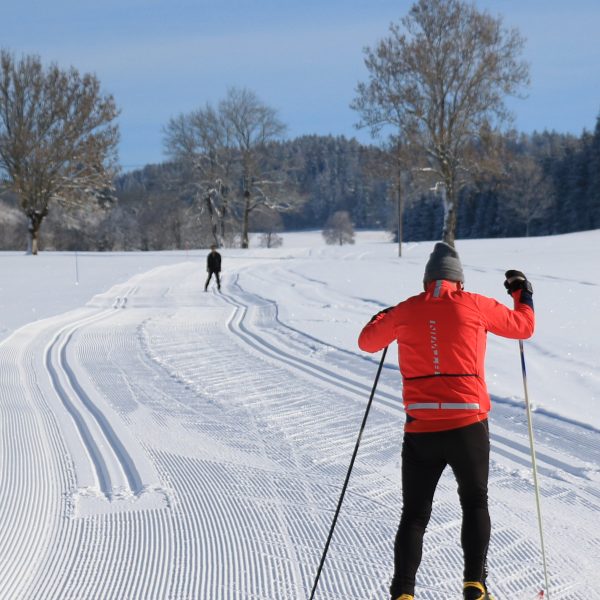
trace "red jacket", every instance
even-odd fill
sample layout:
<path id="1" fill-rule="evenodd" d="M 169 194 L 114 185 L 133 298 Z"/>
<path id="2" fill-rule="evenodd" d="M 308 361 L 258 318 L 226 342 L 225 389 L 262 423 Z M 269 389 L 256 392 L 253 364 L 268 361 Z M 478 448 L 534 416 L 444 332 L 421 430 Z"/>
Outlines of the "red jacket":
<path id="1" fill-rule="evenodd" d="M 460 283 L 439 280 L 431 282 L 425 292 L 407 299 L 384 313 L 380 314 L 364 327 L 358 339 L 359 348 L 368 352 L 377 352 L 395 340 L 398 344 L 399 365 L 403 380 L 403 400 L 407 417 L 405 430 L 415 432 L 439 431 L 461 427 L 486 419 L 491 406 L 484 375 L 484 365 L 487 331 L 506 338 L 523 339 L 530 338 L 534 330 L 534 312 L 532 307 L 520 301 L 521 290 L 512 293 L 515 305 L 513 310 L 491 298 L 463 291 Z"/>

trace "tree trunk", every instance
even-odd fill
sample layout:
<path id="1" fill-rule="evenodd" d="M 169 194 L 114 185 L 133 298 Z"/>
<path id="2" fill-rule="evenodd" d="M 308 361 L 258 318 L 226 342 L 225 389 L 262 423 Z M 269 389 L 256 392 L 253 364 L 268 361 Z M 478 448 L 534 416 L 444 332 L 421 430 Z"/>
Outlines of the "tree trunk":
<path id="1" fill-rule="evenodd" d="M 215 218 L 213 205 L 211 197 L 207 193 L 207 195 L 203 197 L 203 201 L 206 207 L 209 217 L 211 232 L 213 239 L 214 244 L 218 246 L 217 229 L 217 223 Z"/>
<path id="2" fill-rule="evenodd" d="M 456 226 L 457 222 L 457 217 L 458 199 L 453 186 L 445 184 L 442 189 L 442 194 L 444 206 L 444 220 L 442 236 L 442 240 L 454 248 Z"/>
<path id="3" fill-rule="evenodd" d="M 249 225 L 250 201 L 250 192 L 245 190 L 244 195 L 244 208 L 242 230 L 242 234 L 241 247 L 245 249 L 249 248 L 249 231 L 248 233 Z"/>
<path id="4" fill-rule="evenodd" d="M 27 211 L 28 223 L 29 240 L 27 254 L 37 255 L 39 249 L 38 245 L 39 239 L 39 234 L 42 222 L 44 218 L 48 213 L 47 209 L 41 211 L 30 209 Z"/>
<path id="5" fill-rule="evenodd" d="M 226 235 L 226 225 L 229 212 L 228 209 L 228 204 L 227 200 L 223 198 L 221 208 L 219 212 L 220 226 L 220 240 L 216 241 L 217 246 L 220 247 L 225 245 Z"/>
<path id="6" fill-rule="evenodd" d="M 215 223 L 213 230 L 213 234 L 214 244 L 218 247 L 223 247 L 225 244 L 226 235 L 225 228 L 225 224 L 224 220 L 221 220 L 220 225 L 220 234 L 217 233 L 217 226 Z"/>
<path id="7" fill-rule="evenodd" d="M 31 254 L 33 255 L 37 255 L 38 253 L 38 246 L 39 226 L 37 229 L 32 231 L 31 234 Z"/>
<path id="8" fill-rule="evenodd" d="M 398 235 L 398 256 L 401 257 L 402 255 L 403 228 L 403 222 L 402 224 L 403 216 L 403 200 L 401 187 L 400 174 L 398 174 L 398 179 L 396 192 L 397 194 L 397 215 L 398 223 L 397 221 Z"/>

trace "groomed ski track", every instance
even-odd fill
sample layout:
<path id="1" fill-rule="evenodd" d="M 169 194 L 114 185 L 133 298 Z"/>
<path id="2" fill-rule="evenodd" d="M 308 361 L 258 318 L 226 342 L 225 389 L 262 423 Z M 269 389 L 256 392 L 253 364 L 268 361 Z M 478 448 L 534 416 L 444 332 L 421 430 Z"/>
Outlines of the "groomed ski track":
<path id="1" fill-rule="evenodd" d="M 0 391 L 0 598 L 82 600 L 91 599 L 300 600 L 308 597 L 376 369 L 377 359 L 325 343 L 281 321 L 277 304 L 248 290 L 253 278 L 267 285 L 293 285 L 301 292 L 303 276 L 283 261 L 266 261 L 260 268 L 246 267 L 226 278 L 222 294 L 203 292 L 197 264 L 185 263 L 157 268 L 95 297 L 86 307 L 21 328 L 0 345 L 2 384 Z M 394 357 L 390 352 L 318 592 L 318 599 L 385 600 L 390 572 L 392 544 L 400 509 L 399 469 L 402 416 Z M 598 431 L 548 415 L 536 414 L 536 431 L 552 598 L 599 598 L 600 537 L 595 526 L 600 507 Z M 496 397 L 491 427 L 493 451 L 490 487 L 493 534 L 490 556 L 490 582 L 498 600 L 534 599 L 543 581 L 524 409 L 516 403 Z M 417 599 L 460 599 L 460 512 L 452 476 L 445 474 L 438 489 L 419 579 Z M 341 301 L 336 292 L 311 283 L 323 302 Z"/>

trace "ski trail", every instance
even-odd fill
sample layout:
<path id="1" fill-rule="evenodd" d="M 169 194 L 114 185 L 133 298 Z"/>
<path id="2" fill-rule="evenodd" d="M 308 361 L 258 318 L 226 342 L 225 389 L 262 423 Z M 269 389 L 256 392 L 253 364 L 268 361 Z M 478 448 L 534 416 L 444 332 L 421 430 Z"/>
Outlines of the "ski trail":
<path id="1" fill-rule="evenodd" d="M 246 323 L 252 320 L 248 317 L 251 310 L 257 307 L 249 305 L 230 294 L 223 293 L 221 297 L 236 308 L 227 322 L 227 326 L 230 330 L 258 352 L 279 362 L 284 363 L 317 379 L 322 383 L 326 383 L 362 398 L 365 392 L 370 392 L 369 386 L 360 380 L 353 379 L 348 375 L 323 366 L 315 362 L 300 357 L 290 352 L 281 345 L 276 345 L 267 340 L 264 336 L 256 333 Z M 380 402 L 393 408 L 398 408 L 399 404 L 396 395 L 383 392 L 379 396 L 385 399 Z M 266 303 L 267 310 L 271 307 Z"/>
<path id="2" fill-rule="evenodd" d="M 228 327 L 254 349 L 263 354 L 311 375 L 325 383 L 332 384 L 345 391 L 356 395 L 358 399 L 363 399 L 370 391 L 370 386 L 361 380 L 353 379 L 350 374 L 358 371 L 334 369 L 342 363 L 358 362 L 356 355 L 337 349 L 342 355 L 335 364 L 322 365 L 317 353 L 310 361 L 290 352 L 290 332 L 297 336 L 302 336 L 300 332 L 283 324 L 278 318 L 276 305 L 272 302 L 259 297 L 253 303 L 247 299 L 252 297 L 240 288 L 236 277 L 232 283 L 232 288 L 237 291 L 237 297 L 226 293 L 221 295 L 225 300 L 235 306 L 236 310 L 228 322 Z M 589 469 L 585 463 L 577 465 L 563 461 L 556 452 L 537 451 L 537 457 L 541 467 L 540 472 L 545 475 L 554 477 L 558 471 L 585 478 Z M 511 439 L 510 435 L 493 432 L 492 437 L 497 451 L 520 465 L 528 468 L 531 464 L 530 453 L 528 444 Z M 399 401 L 400 390 L 394 394 L 379 389 L 377 396 L 377 403 L 399 412 L 403 412 L 402 405 Z M 304 342 L 305 347 L 319 342 L 313 338 Z M 253 309 L 260 312 L 260 318 L 251 314 Z M 261 318 L 263 322 L 259 328 L 255 325 Z M 279 339 L 276 338 L 279 327 Z M 499 403 L 502 399 L 494 398 Z M 270 320 L 266 315 L 272 315 Z M 348 369 L 348 363 L 343 366 Z"/>
<path id="3" fill-rule="evenodd" d="M 202 293 L 203 277 L 192 263 L 151 270 L 94 298 L 85 309 L 25 327 L 0 346 L 3 384 L 0 388 L 0 474 L 5 485 L 0 486 L 0 590 L 11 599 L 143 600 L 300 600 L 307 598 L 332 518 L 376 368 L 373 359 L 324 343 L 281 320 L 277 304 L 243 289 L 235 277 L 226 278 L 222 294 Z M 393 540 L 400 510 L 400 444 L 403 419 L 395 362 L 390 357 L 366 429 L 319 590 L 319 600 L 387 598 Z M 552 599 L 593 597 L 600 544 L 593 528 L 581 530 L 582 521 L 593 523 L 600 509 L 600 452 L 596 432 L 545 414 L 535 414 L 544 513 L 547 517 Z M 498 399 L 492 416 L 493 457 L 490 476 L 491 511 L 494 524 L 489 578 L 497 598 L 528 600 L 538 593 L 541 579 L 525 416 L 517 402 Z M 461 518 L 453 477 L 446 473 L 440 482 L 418 582 L 418 600 L 460 599 L 462 553 L 459 544 Z M 262 272 L 266 286 L 297 279 L 279 268 Z M 335 299 L 324 287 L 322 302 Z M 83 434 L 77 418 L 89 429 Z"/>
<path id="4" fill-rule="evenodd" d="M 52 477 L 58 471 L 54 453 L 47 451 L 56 447 L 57 440 L 53 432 L 45 428 L 47 414 L 42 408 L 38 411 L 42 399 L 29 367 L 31 357 L 19 343 L 23 337 L 20 333 L 12 337 L 13 345 L 4 344 L 0 349 L 0 363 L 2 367 L 2 385 L 0 389 L 0 481 L 0 563 L 0 589 L 4 598 L 19 598 L 31 577 L 30 565 L 38 563 L 43 557 L 43 548 L 49 537 L 49 531 L 55 523 L 54 514 L 61 509 L 60 485 L 69 475 L 63 471 L 60 476 Z M 46 472 L 50 477 L 38 479 L 38 474 Z"/>
<path id="5" fill-rule="evenodd" d="M 541 474 L 547 478 L 542 492 L 546 497 L 572 506 L 573 497 L 578 498 L 594 511 L 600 509 L 597 496 L 592 491 L 597 480 L 597 466 L 600 456 L 597 443 L 589 446 L 581 445 L 579 440 L 594 436 L 594 432 L 589 432 L 586 428 L 550 415 L 545 415 L 542 431 L 542 438 L 548 438 L 548 431 L 558 430 L 560 435 L 551 440 L 557 444 L 547 444 L 547 439 L 538 444 L 538 462 Z M 496 477 L 500 486 L 506 481 L 505 472 L 509 471 L 511 484 L 532 496 L 529 448 L 523 428 L 519 428 L 517 440 L 513 426 L 507 427 L 503 419 L 507 419 L 510 425 L 525 420 L 520 408 L 510 403 L 503 404 L 499 398 L 502 419 L 496 419 L 492 413 L 493 464 L 490 489 L 494 486 Z M 289 345 L 289 335 L 297 336 L 298 332 L 275 319 L 269 325 L 263 321 L 259 326 L 255 320 L 247 319 L 246 331 L 251 323 L 255 332 L 254 338 L 267 337 L 270 343 L 264 345 L 273 348 L 273 339 L 280 335 L 279 347 L 285 352 Z M 526 577 L 532 590 L 540 583 L 539 566 L 537 575 L 531 573 L 530 567 L 513 579 L 522 587 L 522 579 Z M 530 530 L 529 547 L 524 556 L 533 557 L 537 555 L 535 528 L 529 523 L 523 524 Z M 246 304 L 250 303 L 251 294 L 244 292 L 234 281 L 234 286 L 243 297 Z M 506 521 L 514 520 L 511 511 L 502 509 L 501 513 Z M 315 353 L 314 362 L 322 361 L 323 356 L 333 357 L 331 353 Z M 534 519 L 531 504 L 523 509 Z M 597 545 L 591 540 L 590 551 L 597 554 Z M 315 338 L 305 341 L 305 346 L 315 346 Z M 345 354 L 343 360 L 352 363 L 351 357 Z M 340 365 L 339 355 L 334 354 L 333 359 L 338 358 L 336 367 Z M 261 298 L 256 301 L 263 304 L 270 301 Z M 576 589 L 585 589 L 585 584 L 579 584 Z M 240 327 L 242 339 L 246 332 Z M 250 311 L 246 306 L 244 316 Z M 516 592 L 514 588 L 510 591 L 514 596 Z M 508 552 L 511 561 L 515 558 Z M 536 415 L 536 422 L 542 415 Z M 559 583 L 554 581 L 555 586 L 559 587 Z M 456 540 L 460 534 L 456 531 Z M 587 479 L 591 484 L 584 484 Z M 398 409 L 397 405 L 389 407 Z M 585 451 L 578 452 L 572 449 Z"/>
<path id="6" fill-rule="evenodd" d="M 370 393 L 370 386 L 359 379 L 354 379 L 351 374 L 359 373 L 368 376 L 373 369 L 372 361 L 368 360 L 368 371 L 359 361 L 360 355 L 328 346 L 328 352 L 318 352 L 314 348 L 327 345 L 313 337 L 307 336 L 298 330 L 283 323 L 279 318 L 276 303 L 246 292 L 240 287 L 237 276 L 231 284 L 237 298 L 223 293 L 223 297 L 237 309 L 228 323 L 229 328 L 246 341 L 252 347 L 260 352 L 290 365 L 301 371 L 356 395 L 360 401 Z M 512 441 L 508 436 L 492 432 L 492 437 L 497 451 L 524 467 L 529 468 L 531 461 L 527 444 Z M 554 477 L 559 470 L 585 476 L 586 465 L 574 466 L 563 461 L 557 456 L 538 452 L 538 460 L 550 467 L 541 466 L 540 470 L 542 474 Z M 399 398 L 401 393 L 401 383 L 398 377 L 397 391 L 392 391 L 390 383 L 378 386 L 377 403 L 396 411 L 403 411 Z M 310 360 L 298 356 L 298 351 L 305 352 L 308 347 L 312 350 Z M 289 350 L 294 341 L 298 342 L 295 354 L 290 354 Z M 281 270 L 279 269 L 273 274 L 280 280 Z M 391 369 L 395 371 L 397 367 L 389 360 Z M 495 402 L 504 402 L 503 398 L 495 398 Z M 322 356 L 329 359 L 327 363 L 323 363 Z"/>
<path id="7" fill-rule="evenodd" d="M 80 489 L 98 489 L 109 501 L 113 495 L 113 490 L 122 489 L 127 485 L 123 477 L 126 471 L 123 467 L 124 461 L 120 455 L 114 434 L 103 416 L 90 400 L 81 387 L 68 364 L 66 348 L 75 331 L 84 325 L 106 317 L 107 312 L 85 319 L 73 325 L 69 325 L 59 330 L 46 349 L 45 356 L 45 364 L 56 393 L 73 419 L 90 462 L 93 475 L 89 478 L 81 474 Z M 101 449 L 107 445 L 114 449 L 113 456 L 108 456 Z M 136 473 L 134 486 L 139 489 L 139 478 Z M 80 466 L 80 473 L 88 470 Z"/>
<path id="8" fill-rule="evenodd" d="M 0 394 L 0 414 L 1 436 L 4 447 L 0 453 L 0 503 L 0 587 L 2 597 L 11 599 L 84 597 L 80 584 L 72 596 L 63 596 L 55 587 L 57 579 L 71 572 L 70 580 L 77 581 L 77 573 L 69 568 L 85 556 L 85 540 L 75 517 L 115 509 L 119 511 L 164 506 L 164 494 L 154 492 L 158 487 L 139 451 L 131 453 L 131 438 L 121 438 L 122 429 L 103 405 L 96 391 L 86 391 L 86 384 L 72 351 L 80 332 L 93 324 L 110 319 L 115 310 L 97 312 L 85 309 L 29 325 L 16 332 L 0 346 L 0 360 L 3 384 Z M 123 296 L 114 305 L 120 308 L 127 305 Z M 88 598 L 96 597 L 91 584 Z M 103 492 L 104 503 L 96 495 Z"/>
<path id="9" fill-rule="evenodd" d="M 153 479 L 144 482 L 134 459 L 121 437 L 124 431 L 116 432 L 115 425 L 119 422 L 108 417 L 102 399 L 95 394 L 87 392 L 82 382 L 83 374 L 76 372 L 77 359 L 70 350 L 74 337 L 87 327 L 114 316 L 116 309 L 125 309 L 130 296 L 138 290 L 132 286 L 125 294 L 116 296 L 112 308 L 74 321 L 57 330 L 45 350 L 45 366 L 55 392 L 72 419 L 85 452 L 81 453 L 73 449 L 79 481 L 79 497 L 84 500 L 91 495 L 100 494 L 109 502 L 115 499 L 138 498 L 147 489 L 158 486 Z M 87 455 L 87 463 L 83 460 Z"/>

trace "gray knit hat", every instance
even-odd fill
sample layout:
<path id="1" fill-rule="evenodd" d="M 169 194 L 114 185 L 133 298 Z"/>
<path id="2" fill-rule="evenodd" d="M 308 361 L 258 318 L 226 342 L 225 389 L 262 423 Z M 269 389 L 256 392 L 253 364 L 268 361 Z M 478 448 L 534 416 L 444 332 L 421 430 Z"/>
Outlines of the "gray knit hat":
<path id="1" fill-rule="evenodd" d="M 441 279 L 458 282 L 464 282 L 464 275 L 459 256 L 455 248 L 444 242 L 437 242 L 426 265 L 423 282 L 425 283 Z"/>

